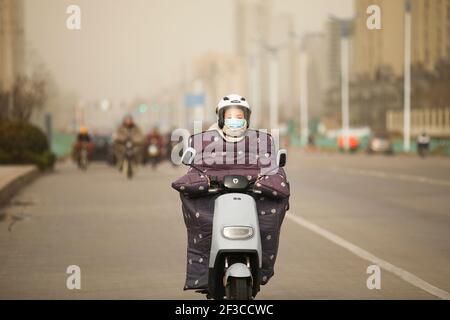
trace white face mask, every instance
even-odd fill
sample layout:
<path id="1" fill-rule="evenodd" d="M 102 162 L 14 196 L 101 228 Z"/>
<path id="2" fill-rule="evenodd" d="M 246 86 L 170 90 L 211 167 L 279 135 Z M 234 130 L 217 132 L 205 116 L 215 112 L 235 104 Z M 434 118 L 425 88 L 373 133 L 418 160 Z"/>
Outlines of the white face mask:
<path id="1" fill-rule="evenodd" d="M 224 128 L 223 126 L 223 131 L 226 135 L 234 137 L 240 137 L 244 135 L 247 129 L 247 123 L 246 119 L 237 119 L 231 118 L 233 119 L 225 119 Z"/>

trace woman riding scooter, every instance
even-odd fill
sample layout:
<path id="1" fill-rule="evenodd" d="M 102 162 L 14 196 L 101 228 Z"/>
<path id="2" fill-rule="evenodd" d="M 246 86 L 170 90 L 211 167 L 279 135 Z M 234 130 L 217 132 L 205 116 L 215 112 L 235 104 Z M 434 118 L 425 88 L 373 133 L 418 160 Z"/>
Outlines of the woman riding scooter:
<path id="1" fill-rule="evenodd" d="M 212 227 L 216 201 L 219 195 L 210 193 L 213 186 L 224 185 L 224 180 L 230 177 L 245 177 L 247 185 L 252 186 L 248 193 L 254 198 L 254 206 L 258 216 L 262 251 L 261 263 L 257 276 L 252 275 L 253 298 L 259 290 L 259 285 L 265 285 L 274 274 L 274 266 L 277 254 L 280 230 L 284 216 L 289 207 L 289 184 L 283 169 L 274 165 L 277 155 L 273 138 L 265 132 L 249 129 L 251 109 L 246 99 L 238 95 L 232 94 L 221 99 L 216 110 L 218 121 L 205 132 L 191 136 L 189 145 L 196 150 L 195 165 L 186 174 L 171 184 L 180 194 L 184 218 L 188 233 L 187 264 L 187 272 L 184 290 L 196 290 L 216 299 L 221 298 L 216 289 L 212 294 L 212 286 L 214 270 L 209 263 L 212 237 Z M 229 181 L 240 184 L 233 178 Z"/>

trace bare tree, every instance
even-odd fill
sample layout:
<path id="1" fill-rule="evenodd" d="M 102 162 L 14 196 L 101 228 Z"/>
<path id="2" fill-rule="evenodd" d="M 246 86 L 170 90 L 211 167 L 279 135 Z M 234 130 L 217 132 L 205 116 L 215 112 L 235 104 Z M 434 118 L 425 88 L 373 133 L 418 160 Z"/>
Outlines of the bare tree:
<path id="1" fill-rule="evenodd" d="M 5 120 L 8 118 L 9 115 L 8 108 L 9 110 L 8 105 L 9 93 L 7 92 L 0 91 L 0 121 Z"/>
<path id="2" fill-rule="evenodd" d="M 48 87 L 49 80 L 48 75 L 41 73 L 36 73 L 29 77 L 22 76 L 17 77 L 10 91 L 0 92 L 0 119 L 14 119 L 26 121 L 30 119 L 32 112 L 37 110 L 42 109 L 47 99 Z"/>

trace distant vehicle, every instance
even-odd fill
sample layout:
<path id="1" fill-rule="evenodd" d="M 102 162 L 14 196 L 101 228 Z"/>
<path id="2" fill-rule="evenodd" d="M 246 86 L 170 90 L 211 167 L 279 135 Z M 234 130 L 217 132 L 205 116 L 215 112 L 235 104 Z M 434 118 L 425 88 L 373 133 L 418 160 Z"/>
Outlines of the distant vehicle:
<path id="1" fill-rule="evenodd" d="M 108 161 L 109 154 L 111 151 L 110 152 L 112 142 L 111 137 L 107 135 L 96 135 L 92 138 L 94 146 L 92 154 L 91 160 L 96 161 Z"/>
<path id="2" fill-rule="evenodd" d="M 367 148 L 367 153 L 370 154 L 380 153 L 381 154 L 391 155 L 394 153 L 393 149 L 393 145 L 391 140 L 388 134 L 382 133 L 374 135 L 370 140 L 369 140 Z"/>
<path id="3" fill-rule="evenodd" d="M 113 145 L 110 145 L 108 149 L 106 160 L 107 164 L 113 166 L 117 165 L 117 159 L 115 154 L 114 151 Z"/>
<path id="4" fill-rule="evenodd" d="M 85 134 L 83 135 L 78 135 L 73 145 L 72 150 L 72 158 L 80 169 L 86 170 L 89 162 L 92 158 L 92 154 L 94 145 L 90 136 Z"/>
<path id="5" fill-rule="evenodd" d="M 125 142 L 125 152 L 123 162 L 121 165 L 121 169 L 126 175 L 128 179 L 132 178 L 134 174 L 135 153 L 135 147 L 133 143 L 132 139 L 127 139 Z"/>
<path id="6" fill-rule="evenodd" d="M 87 168 L 89 160 L 89 142 L 88 142 L 85 141 L 81 142 L 78 153 L 77 163 L 79 168 L 83 170 L 87 170 Z"/>
<path id="7" fill-rule="evenodd" d="M 417 150 L 419 155 L 423 158 L 427 155 L 428 155 L 430 147 L 430 138 L 426 132 L 422 132 L 417 138 Z"/>
<path id="8" fill-rule="evenodd" d="M 161 157 L 161 149 L 157 142 L 151 141 L 150 142 L 147 149 L 148 154 L 147 155 L 148 162 L 152 165 L 152 168 L 156 168 L 157 164 L 162 160 Z"/>
<path id="9" fill-rule="evenodd" d="M 146 137 L 144 157 L 143 158 L 145 163 L 151 164 L 152 168 L 156 168 L 156 167 L 164 158 L 164 136 L 159 132 L 158 128 L 154 127 Z"/>
<path id="10" fill-rule="evenodd" d="M 360 143 L 359 139 L 355 136 L 350 135 L 348 139 L 349 145 L 349 151 L 353 151 L 352 152 L 356 151 L 359 147 Z M 337 141 L 339 150 L 341 150 L 341 151 L 345 150 L 345 140 L 344 136 L 338 136 L 338 137 Z"/>

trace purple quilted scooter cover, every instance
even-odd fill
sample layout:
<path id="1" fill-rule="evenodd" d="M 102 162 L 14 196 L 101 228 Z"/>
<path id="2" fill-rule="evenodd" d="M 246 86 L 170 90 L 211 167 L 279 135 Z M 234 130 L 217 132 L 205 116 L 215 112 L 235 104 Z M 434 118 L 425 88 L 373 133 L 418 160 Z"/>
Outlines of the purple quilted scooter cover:
<path id="1" fill-rule="evenodd" d="M 208 285 L 208 265 L 211 242 L 214 204 L 214 200 L 218 195 L 208 194 L 208 176 L 217 176 L 219 180 L 224 176 L 232 174 L 246 176 L 249 180 L 259 178 L 254 187 L 262 192 L 251 196 L 255 198 L 259 220 L 263 255 L 262 259 L 261 282 L 263 286 L 274 274 L 274 267 L 278 249 L 280 229 L 286 212 L 289 208 L 289 185 L 284 170 L 276 167 L 276 154 L 273 139 L 269 134 L 260 131 L 248 130 L 245 139 L 237 143 L 226 142 L 215 129 L 191 136 L 189 145 L 195 148 L 197 152 L 194 164 L 204 172 L 203 174 L 194 169 L 189 168 L 187 173 L 171 184 L 180 194 L 183 215 L 188 237 L 186 279 L 184 290 L 199 289 L 206 289 Z"/>

